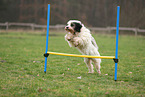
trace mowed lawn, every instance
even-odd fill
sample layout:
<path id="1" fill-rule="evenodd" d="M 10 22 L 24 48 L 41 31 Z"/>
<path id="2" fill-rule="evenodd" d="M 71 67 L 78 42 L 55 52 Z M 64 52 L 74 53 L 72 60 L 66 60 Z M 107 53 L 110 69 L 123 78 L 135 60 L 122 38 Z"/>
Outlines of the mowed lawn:
<path id="1" fill-rule="evenodd" d="M 45 51 L 45 43 L 46 37 L 44 33 L 32 33 L 8 32 L 9 33 L 4 32 L 0 34 L 0 97 L 6 96 L 7 97 L 25 97 L 23 96 L 32 97 L 38 96 L 45 97 L 61 96 L 64 97 L 98 97 L 102 96 L 113 97 L 111 96 L 120 97 L 145 97 L 145 36 L 119 36 L 119 57 L 118 74 L 118 78 L 116 82 L 114 80 L 114 61 L 111 59 L 102 59 L 101 68 L 101 75 L 97 74 L 95 69 L 95 74 L 87 74 L 88 70 L 82 58 L 68 57 L 52 55 L 48 56 L 47 72 L 45 75 L 44 70 L 44 61 L 45 59 L 43 55 Z M 51 32 L 49 39 L 49 50 L 52 51 L 65 53 L 80 54 L 76 48 L 70 48 L 64 38 L 65 33 L 55 33 Z M 99 51 L 101 55 L 108 56 L 115 56 L 115 35 L 109 35 L 93 34 L 94 37 L 99 47 Z"/>

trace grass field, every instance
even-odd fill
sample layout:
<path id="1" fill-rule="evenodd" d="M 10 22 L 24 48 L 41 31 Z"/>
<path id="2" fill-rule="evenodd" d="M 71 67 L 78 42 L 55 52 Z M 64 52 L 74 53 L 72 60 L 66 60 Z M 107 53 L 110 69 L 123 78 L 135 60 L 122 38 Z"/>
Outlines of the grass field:
<path id="1" fill-rule="evenodd" d="M 68 57 L 51 55 L 48 58 L 47 74 L 44 73 L 44 59 L 43 55 L 45 51 L 45 39 L 46 39 L 44 34 L 32 33 L 28 33 L 10 32 L 8 33 L 4 32 L 0 34 L 0 97 L 6 96 L 7 97 L 22 97 L 26 96 L 32 97 L 30 96 L 36 97 L 34 96 L 48 97 L 59 96 L 66 97 L 70 96 L 71 97 L 106 97 L 104 96 L 111 97 L 113 96 L 118 97 L 145 97 L 145 37 L 141 36 L 133 37 L 135 36 L 120 36 L 119 43 L 119 56 L 118 75 L 118 79 L 116 83 L 114 80 L 114 64 L 113 60 L 107 59 L 102 59 L 101 68 L 101 75 L 97 75 L 96 70 L 94 74 L 87 74 L 88 70 L 86 66 L 83 61 L 83 58 Z M 52 51 L 59 52 L 77 54 L 81 54 L 74 48 L 70 48 L 67 43 L 64 39 L 64 33 L 51 33 L 49 39 L 49 50 Z M 110 35 L 92 34 L 96 40 L 99 47 L 99 51 L 101 55 L 105 55 L 114 56 L 115 52 L 115 35 Z M 81 80 L 76 77 L 81 77 Z"/>

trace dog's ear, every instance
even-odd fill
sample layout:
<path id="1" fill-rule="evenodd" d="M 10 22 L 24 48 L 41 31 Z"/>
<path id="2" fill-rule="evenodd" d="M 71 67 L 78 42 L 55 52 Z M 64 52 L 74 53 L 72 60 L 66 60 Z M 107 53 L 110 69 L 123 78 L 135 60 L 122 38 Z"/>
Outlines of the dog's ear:
<path id="1" fill-rule="evenodd" d="M 80 31 L 82 27 L 83 26 L 79 23 L 74 23 L 75 25 L 75 29 L 74 27 L 75 32 L 80 32 Z"/>

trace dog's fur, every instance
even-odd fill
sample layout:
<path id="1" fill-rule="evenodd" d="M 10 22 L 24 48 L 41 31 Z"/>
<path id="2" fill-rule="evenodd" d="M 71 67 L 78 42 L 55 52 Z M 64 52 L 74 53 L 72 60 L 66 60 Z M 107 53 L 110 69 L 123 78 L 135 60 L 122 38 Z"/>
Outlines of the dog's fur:
<path id="1" fill-rule="evenodd" d="M 74 47 L 73 46 L 75 47 L 84 55 L 101 56 L 100 55 L 98 51 L 98 47 L 96 43 L 94 38 L 92 36 L 89 29 L 86 28 L 80 21 L 76 20 L 71 20 L 67 22 L 67 27 L 66 25 L 65 29 L 68 33 L 65 35 L 65 39 L 68 43 L 70 47 Z M 97 71 L 100 75 L 101 71 L 100 73 L 100 67 L 101 59 L 93 58 L 84 58 L 84 62 L 85 62 L 87 66 L 89 71 L 88 73 L 94 73 L 93 66 L 91 63 L 93 62 L 95 66 Z"/>

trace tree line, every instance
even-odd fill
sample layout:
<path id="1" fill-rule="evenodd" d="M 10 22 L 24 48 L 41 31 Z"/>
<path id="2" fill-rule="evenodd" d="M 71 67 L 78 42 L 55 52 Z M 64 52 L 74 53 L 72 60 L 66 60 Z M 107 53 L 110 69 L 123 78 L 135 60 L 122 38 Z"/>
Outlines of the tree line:
<path id="1" fill-rule="evenodd" d="M 71 19 L 76 19 L 82 21 L 85 25 L 93 27 L 102 27 L 115 26 L 116 24 L 116 16 L 117 6 L 119 5 L 121 9 L 120 20 L 120 26 L 125 27 L 130 27 L 145 28 L 145 0 L 0 0 L 0 22 L 23 22 L 41 24 L 45 25 L 46 24 L 47 10 L 47 4 L 51 4 L 51 18 L 50 23 L 51 25 L 62 24 L 66 24 L 67 21 Z"/>

